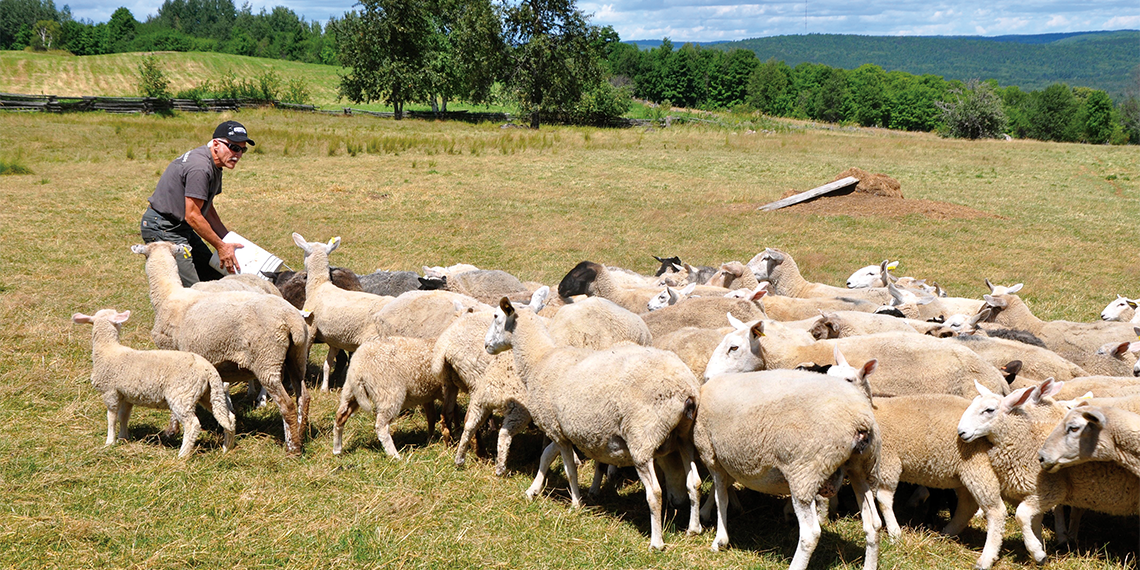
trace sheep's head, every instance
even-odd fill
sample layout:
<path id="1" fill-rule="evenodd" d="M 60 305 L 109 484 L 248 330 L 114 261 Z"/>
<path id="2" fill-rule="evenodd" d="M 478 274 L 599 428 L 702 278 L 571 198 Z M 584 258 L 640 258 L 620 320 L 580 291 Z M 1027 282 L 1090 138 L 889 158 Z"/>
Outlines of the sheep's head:
<path id="1" fill-rule="evenodd" d="M 728 333 L 716 347 L 705 369 L 704 379 L 707 380 L 715 376 L 727 373 L 740 372 L 748 372 L 764 368 L 760 338 L 765 335 L 765 327 L 772 324 L 762 320 L 747 324 L 728 314 L 728 320 L 735 330 Z"/>
<path id="2" fill-rule="evenodd" d="M 76 313 L 72 315 L 72 322 L 79 324 L 93 324 L 98 321 L 106 321 L 110 323 L 118 330 L 121 328 L 121 324 L 127 321 L 131 315 L 129 310 L 121 313 L 113 309 L 101 309 L 93 315 L 87 315 L 80 313 Z"/>
<path id="3" fill-rule="evenodd" d="M 1023 406 L 1040 404 L 1044 398 L 1054 395 L 1059 392 L 1064 383 L 1048 378 L 1038 386 L 1019 389 L 1005 396 L 991 392 L 975 380 L 975 386 L 979 394 L 973 400 L 960 420 L 958 426 L 958 435 L 964 441 L 971 442 L 993 433 L 1004 415 L 1018 412 Z"/>
<path id="4" fill-rule="evenodd" d="M 652 257 L 662 264 L 654 274 L 659 277 L 667 273 L 679 271 L 682 266 L 682 260 L 677 256 L 664 258 L 656 256 Z"/>
<path id="5" fill-rule="evenodd" d="M 866 395 L 869 401 L 872 401 L 872 391 L 867 377 L 877 369 L 877 359 L 873 359 L 865 363 L 860 367 L 856 368 L 849 365 L 842 353 L 837 342 L 834 348 L 834 356 L 836 363 L 827 370 L 826 374 L 832 377 L 836 377 L 841 379 L 860 388 Z"/>
<path id="6" fill-rule="evenodd" d="M 542 310 L 549 295 L 550 289 L 546 285 L 537 289 L 532 296 L 529 304 L 517 309 L 508 297 L 502 297 L 498 306 L 495 310 L 492 322 L 485 336 L 484 348 L 490 355 L 499 354 L 513 347 L 513 335 L 517 325 L 519 309 L 528 310 L 536 313 Z"/>
<path id="7" fill-rule="evenodd" d="M 992 284 L 987 277 L 985 283 L 989 289 L 992 295 L 996 296 L 999 295 L 1004 295 L 1017 293 L 1023 287 L 1023 283 L 1019 283 L 1009 287 Z"/>
<path id="8" fill-rule="evenodd" d="M 870 265 L 853 272 L 846 282 L 846 287 L 851 289 L 860 288 L 880 287 L 884 286 L 883 277 L 887 270 L 891 270 L 897 268 L 899 261 L 891 262 L 885 260 L 877 265 Z"/>
<path id="9" fill-rule="evenodd" d="M 683 298 L 688 296 L 695 288 L 697 284 L 689 284 L 679 292 L 671 287 L 667 286 L 660 292 L 647 302 L 647 311 L 653 311 L 658 310 L 675 304 Z"/>
<path id="10" fill-rule="evenodd" d="M 172 242 L 159 241 L 143 244 L 132 245 L 130 249 L 134 253 L 143 255 L 149 259 L 154 252 L 164 252 L 168 251 L 172 256 L 177 255 L 184 255 L 187 259 L 192 254 L 189 245 L 170 243 Z"/>
<path id="11" fill-rule="evenodd" d="M 602 265 L 588 261 L 583 261 L 568 272 L 560 282 L 558 288 L 558 294 L 562 297 L 570 297 L 576 295 L 590 295 L 593 291 L 593 285 L 599 274 L 603 273 L 605 269 Z"/>
<path id="12" fill-rule="evenodd" d="M 1038 456 L 1042 469 L 1049 472 L 1055 472 L 1061 468 L 1103 458 L 1111 458 L 1112 438 L 1100 438 L 1100 434 L 1108 422 L 1103 410 L 1082 401 L 1067 413 L 1061 423 L 1057 425 L 1045 441 L 1039 451 Z"/>
<path id="13" fill-rule="evenodd" d="M 1126 310 L 1130 309 L 1135 310 L 1137 307 L 1137 300 L 1129 299 L 1118 294 L 1117 298 L 1113 301 L 1109 303 L 1101 313 L 1100 318 L 1106 321 L 1119 321 L 1123 320 L 1122 316 Z"/>
<path id="14" fill-rule="evenodd" d="M 330 254 L 339 247 L 341 240 L 339 236 L 332 238 L 328 243 L 314 242 L 307 242 L 301 234 L 294 232 L 292 235 L 294 243 L 304 251 L 304 256 L 307 257 L 315 251 L 322 250 L 326 255 Z"/>

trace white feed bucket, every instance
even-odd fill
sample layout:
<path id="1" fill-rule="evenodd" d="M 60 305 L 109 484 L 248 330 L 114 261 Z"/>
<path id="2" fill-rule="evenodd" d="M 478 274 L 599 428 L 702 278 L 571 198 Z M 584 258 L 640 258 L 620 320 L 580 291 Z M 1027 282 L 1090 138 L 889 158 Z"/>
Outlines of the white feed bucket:
<path id="1" fill-rule="evenodd" d="M 236 233 L 231 231 L 222 238 L 224 242 L 244 245 L 234 250 L 240 268 L 239 274 L 254 274 L 266 278 L 260 272 L 274 272 L 284 265 L 284 261 Z M 217 253 L 214 253 L 210 261 L 210 265 L 223 274 L 231 274 L 222 268 Z"/>

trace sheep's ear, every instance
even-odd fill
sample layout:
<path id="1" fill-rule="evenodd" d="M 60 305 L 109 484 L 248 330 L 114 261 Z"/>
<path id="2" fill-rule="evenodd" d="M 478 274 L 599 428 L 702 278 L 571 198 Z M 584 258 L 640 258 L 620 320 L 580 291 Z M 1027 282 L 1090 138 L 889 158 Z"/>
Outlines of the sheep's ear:
<path id="1" fill-rule="evenodd" d="M 508 317 L 515 313 L 515 309 L 508 297 L 503 296 L 501 299 L 499 304 L 500 308 Z"/>
<path id="2" fill-rule="evenodd" d="M 849 367 L 849 365 L 841 352 L 838 343 L 834 347 L 833 354 L 837 364 L 840 366 Z"/>
<path id="3" fill-rule="evenodd" d="M 1102 411 L 1097 409 L 1089 409 L 1082 412 L 1082 416 L 1089 424 L 1093 424 L 1098 429 L 1103 428 L 1107 420 Z"/>
<path id="4" fill-rule="evenodd" d="M 877 368 L 877 359 L 872 359 L 864 364 L 862 368 L 862 376 L 864 377 L 868 376 L 874 372 Z"/>
<path id="5" fill-rule="evenodd" d="M 121 313 L 117 313 L 109 319 L 114 323 L 119 324 L 126 322 L 129 318 L 131 313 L 129 310 Z"/>
<path id="6" fill-rule="evenodd" d="M 1125 303 L 1131 308 L 1135 309 L 1139 306 L 1136 300 L 1129 299 L 1125 299 Z"/>
<path id="7" fill-rule="evenodd" d="M 1006 294 L 1012 294 L 1016 293 L 1022 289 L 1023 285 L 1023 283 L 1017 283 L 1007 289 Z"/>
<path id="8" fill-rule="evenodd" d="M 1131 342 L 1124 342 L 1117 345 L 1112 349 L 1110 353 L 1112 357 L 1119 358 L 1129 352 Z"/>
<path id="9" fill-rule="evenodd" d="M 749 298 L 750 301 L 758 301 L 762 299 L 768 292 L 766 288 L 762 284 L 754 290 Z"/>
<path id="10" fill-rule="evenodd" d="M 550 293 L 550 286 L 543 285 L 533 293 L 530 301 L 529 306 L 536 313 L 540 312 L 545 307 L 546 301 L 549 297 Z"/>
<path id="11" fill-rule="evenodd" d="M 1134 332 L 1140 339 L 1140 327 L 1134 327 Z"/>
<path id="12" fill-rule="evenodd" d="M 969 319 L 969 324 L 972 326 L 976 326 L 979 322 L 983 322 L 987 320 L 992 313 L 992 309 L 988 307 L 983 307 L 976 315 Z"/>
<path id="13" fill-rule="evenodd" d="M 1004 308 L 1008 306 L 1008 300 L 1001 296 L 983 295 L 983 298 L 989 307 Z"/>
<path id="14" fill-rule="evenodd" d="M 764 329 L 764 321 L 762 320 L 753 325 L 750 329 L 750 333 L 752 337 L 757 338 L 765 336 Z"/>
<path id="15" fill-rule="evenodd" d="M 666 259 L 664 259 L 655 255 L 651 256 L 656 260 L 661 263 L 665 263 L 666 261 Z"/>
<path id="16" fill-rule="evenodd" d="M 900 261 L 895 261 L 887 264 L 887 268 L 888 270 L 892 270 L 896 269 L 899 265 Z"/>
<path id="17" fill-rule="evenodd" d="M 1033 394 L 1038 393 L 1039 387 L 1026 387 L 1013 392 L 1003 398 L 1001 404 L 1001 408 L 1008 411 L 1021 406 L 1028 402 Z"/>
<path id="18" fill-rule="evenodd" d="M 683 295 L 688 295 L 692 294 L 695 289 L 697 285 L 696 283 L 690 283 L 683 288 L 680 292 Z"/>
<path id="19" fill-rule="evenodd" d="M 979 394 L 983 396 L 995 396 L 995 394 L 987 388 L 981 384 L 975 379 L 974 382 L 975 387 Z"/>
<path id="20" fill-rule="evenodd" d="M 331 253 L 338 248 L 341 242 L 341 237 L 337 236 L 329 240 L 327 253 Z"/>
<path id="21" fill-rule="evenodd" d="M 989 289 L 991 293 L 994 291 L 994 286 L 987 277 L 986 279 L 985 277 L 984 281 L 986 285 Z"/>
<path id="22" fill-rule="evenodd" d="M 1060 393 L 1065 383 L 1060 381 L 1056 381 L 1053 377 L 1049 377 L 1038 387 L 1040 392 L 1040 397 L 1051 397 Z"/>
<path id="23" fill-rule="evenodd" d="M 742 330 L 747 327 L 745 324 L 730 313 L 726 313 L 726 315 L 730 325 L 737 330 Z"/>
<path id="24" fill-rule="evenodd" d="M 144 244 L 135 244 L 130 247 L 130 249 L 133 253 L 145 255 L 147 254 L 147 246 Z"/>
<path id="25" fill-rule="evenodd" d="M 93 321 L 93 316 L 87 315 L 80 313 L 76 313 L 72 315 L 72 320 L 74 323 L 87 324 L 91 324 Z"/>
<path id="26" fill-rule="evenodd" d="M 299 247 L 307 254 L 311 253 L 311 248 L 308 243 L 301 234 L 294 232 L 291 234 L 295 244 Z"/>
<path id="27" fill-rule="evenodd" d="M 776 250 L 770 248 L 766 248 L 766 253 L 768 253 L 768 258 L 772 260 L 774 263 L 779 264 L 784 262 L 786 258 L 784 254 Z"/>

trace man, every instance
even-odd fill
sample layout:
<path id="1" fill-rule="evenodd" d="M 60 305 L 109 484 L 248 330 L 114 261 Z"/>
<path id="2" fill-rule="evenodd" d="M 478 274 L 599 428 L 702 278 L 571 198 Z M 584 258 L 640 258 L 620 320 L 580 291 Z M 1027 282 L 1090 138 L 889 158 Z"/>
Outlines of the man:
<path id="1" fill-rule="evenodd" d="M 222 168 L 233 169 L 249 147 L 255 144 L 241 124 L 233 120 L 223 122 L 215 130 L 211 141 L 176 158 L 165 170 L 149 200 L 150 207 L 144 212 L 141 223 L 141 234 L 144 242 L 165 241 L 183 245 L 189 249 L 189 253 L 175 256 L 183 286 L 188 287 L 199 281 L 220 279 L 223 275 L 208 264 L 213 254 L 205 243 L 214 247 L 217 252 L 221 267 L 232 274 L 241 270 L 234 252 L 243 245 L 223 242 L 222 238 L 228 233 L 214 206 L 213 200 L 222 190 Z"/>

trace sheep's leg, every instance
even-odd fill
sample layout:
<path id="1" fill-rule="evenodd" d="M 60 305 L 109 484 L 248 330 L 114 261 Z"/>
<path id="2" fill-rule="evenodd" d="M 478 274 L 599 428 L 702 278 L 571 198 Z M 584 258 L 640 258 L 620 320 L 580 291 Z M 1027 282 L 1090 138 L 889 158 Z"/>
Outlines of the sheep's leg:
<path id="1" fill-rule="evenodd" d="M 692 442 L 682 441 L 680 445 L 680 451 L 684 472 L 687 493 L 689 498 L 690 512 L 687 534 L 700 534 L 703 530 L 700 523 L 700 490 L 701 480 L 696 463 L 696 454 Z"/>
<path id="2" fill-rule="evenodd" d="M 947 525 L 942 531 L 942 534 L 949 536 L 954 536 L 958 534 L 967 527 L 977 510 L 979 505 L 974 496 L 964 487 L 960 487 L 954 490 L 958 499 L 957 507 L 951 519 Z"/>
<path id="3" fill-rule="evenodd" d="M 455 460 L 455 465 L 457 469 L 462 469 L 465 464 L 465 458 L 472 439 L 477 436 L 476 431 L 487 419 L 492 411 L 479 403 L 472 401 L 469 405 L 465 418 L 464 429 L 458 442 Z"/>
<path id="4" fill-rule="evenodd" d="M 727 496 L 729 476 L 719 469 L 710 467 L 713 479 L 713 488 L 717 513 L 717 528 L 715 537 L 711 547 L 712 552 L 716 552 L 728 545 L 729 541 L 727 529 L 727 516 L 728 498 Z"/>
<path id="5" fill-rule="evenodd" d="M 390 426 L 391 420 L 399 414 L 400 406 L 394 406 L 395 410 L 390 409 L 386 410 L 381 408 L 377 408 L 375 430 L 378 438 L 382 444 L 385 451 L 389 456 L 396 460 L 402 460 L 392 438 Z"/>
<path id="6" fill-rule="evenodd" d="M 427 439 L 430 441 L 433 435 L 436 423 L 439 421 L 439 414 L 435 407 L 434 401 L 430 401 L 421 407 L 426 419 L 427 425 Z M 446 427 L 444 427 L 442 431 L 446 432 Z"/>
<path id="7" fill-rule="evenodd" d="M 184 428 L 183 433 L 183 441 L 179 453 L 179 458 L 183 458 L 188 456 L 193 452 L 196 445 L 196 441 L 201 429 L 199 421 L 194 412 L 194 408 L 190 407 L 189 413 L 180 414 Z"/>
<path id="8" fill-rule="evenodd" d="M 335 416 L 333 435 L 333 451 L 334 455 L 339 455 L 342 451 L 342 443 L 344 427 L 349 418 L 358 410 L 359 404 L 351 394 L 351 390 L 345 389 L 342 393 L 341 401 Z"/>
<path id="9" fill-rule="evenodd" d="M 645 488 L 647 500 L 651 515 L 651 531 L 650 550 L 664 550 L 665 545 L 662 536 L 662 491 L 657 478 L 653 462 L 652 460 L 636 465 L 637 472 Z"/>
<path id="10" fill-rule="evenodd" d="M 133 404 L 125 401 L 120 401 L 117 414 L 118 430 L 118 439 L 125 440 L 123 441 L 129 440 L 129 430 L 128 428 L 129 418 L 133 409 Z"/>
<path id="11" fill-rule="evenodd" d="M 119 404 L 117 394 L 113 394 L 104 398 L 107 409 L 107 436 L 105 442 L 105 446 L 110 446 L 115 444 L 116 440 L 116 426 L 118 418 L 118 410 Z"/>
<path id="12" fill-rule="evenodd" d="M 1041 538 L 1041 523 L 1043 516 L 1039 496 L 1032 495 L 1021 502 L 1015 510 L 1015 517 L 1021 528 L 1026 549 L 1038 564 L 1043 563 L 1047 557 Z"/>
<path id="13" fill-rule="evenodd" d="M 322 368 L 322 380 L 320 390 L 323 392 L 329 392 L 329 381 L 331 374 L 332 367 L 334 366 L 337 358 L 341 351 L 340 349 L 329 345 L 327 356 Z"/>
<path id="14" fill-rule="evenodd" d="M 901 536 L 901 529 L 896 517 L 893 504 L 896 488 L 892 486 L 888 486 L 885 483 L 880 486 L 876 492 L 876 497 L 882 513 L 883 521 L 889 537 L 893 540 L 898 540 Z"/>
<path id="15" fill-rule="evenodd" d="M 538 471 L 532 485 L 527 489 L 526 494 L 528 500 L 532 500 L 544 488 L 546 474 L 559 448 L 552 441 L 543 451 L 540 458 Z"/>
<path id="16" fill-rule="evenodd" d="M 528 409 L 514 402 L 508 403 L 508 409 L 499 432 L 496 454 L 496 475 L 501 477 L 506 475 L 506 462 L 513 437 L 522 431 L 531 421 L 531 416 Z"/>
<path id="17" fill-rule="evenodd" d="M 178 434 L 181 428 L 181 425 L 177 417 L 172 414 L 167 426 L 160 434 L 162 437 L 171 438 Z"/>
<path id="18" fill-rule="evenodd" d="M 573 447 L 568 441 L 564 444 L 559 446 L 564 464 L 564 468 L 570 487 L 572 502 L 572 508 L 580 508 L 582 505 L 582 499 L 578 483 L 577 460 Z"/>
<path id="19" fill-rule="evenodd" d="M 687 493 L 685 473 L 685 467 L 679 453 L 671 452 L 656 458 L 654 462 L 659 475 L 659 481 L 663 482 L 666 500 L 673 506 L 679 508 L 687 498 Z"/>
<path id="20" fill-rule="evenodd" d="M 878 531 L 881 526 L 881 522 L 876 512 L 874 495 L 870 486 L 865 478 L 861 475 L 849 473 L 849 478 L 851 482 L 860 511 L 866 542 L 864 562 L 863 566 L 864 570 L 875 570 L 878 564 L 879 550 Z"/>
<path id="21" fill-rule="evenodd" d="M 595 462 L 594 476 L 590 487 L 588 490 L 588 495 L 592 498 L 596 497 L 599 495 L 602 482 L 607 466 L 606 464 L 599 462 Z"/>
<path id="22" fill-rule="evenodd" d="M 452 433 L 458 429 L 458 419 L 455 414 L 458 389 L 450 380 L 443 383 L 442 403 L 441 410 L 443 421 L 441 428 L 442 439 L 447 443 L 450 443 Z"/>
<path id="23" fill-rule="evenodd" d="M 283 421 L 284 427 L 286 454 L 290 456 L 299 456 L 302 452 L 302 446 L 297 407 L 282 383 L 280 369 L 267 375 L 262 384 L 277 404 Z"/>
<path id="24" fill-rule="evenodd" d="M 805 570 L 812 554 L 817 546 L 821 533 L 821 528 L 813 494 L 807 500 L 793 495 L 792 504 L 799 521 L 799 538 L 796 551 L 788 570 Z"/>
<path id="25" fill-rule="evenodd" d="M 987 570 L 993 565 L 999 555 L 1002 544 L 1006 510 L 1004 503 L 999 496 L 994 501 L 984 501 L 991 504 L 983 505 L 987 524 L 987 535 L 983 551 L 977 562 L 975 567 L 980 570 Z"/>
<path id="26" fill-rule="evenodd" d="M 1075 547 L 1077 545 L 1080 522 L 1086 509 L 1077 507 L 1071 507 L 1069 512 L 1068 523 L 1066 527 L 1065 542 Z"/>

